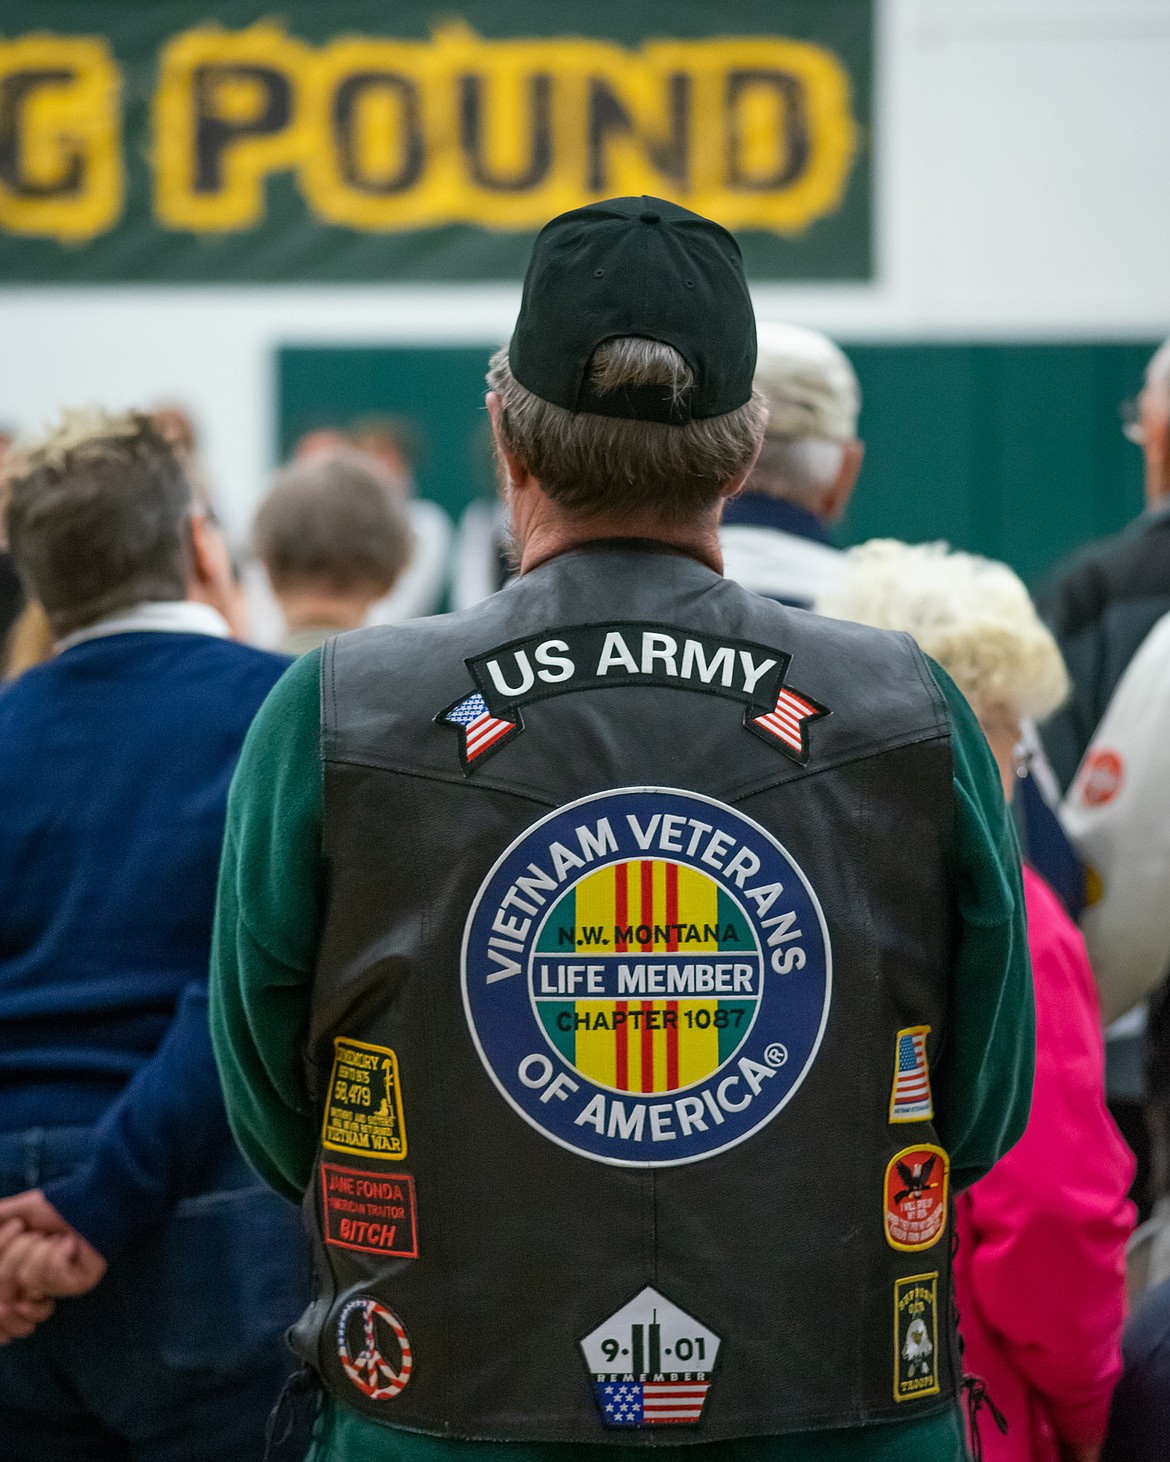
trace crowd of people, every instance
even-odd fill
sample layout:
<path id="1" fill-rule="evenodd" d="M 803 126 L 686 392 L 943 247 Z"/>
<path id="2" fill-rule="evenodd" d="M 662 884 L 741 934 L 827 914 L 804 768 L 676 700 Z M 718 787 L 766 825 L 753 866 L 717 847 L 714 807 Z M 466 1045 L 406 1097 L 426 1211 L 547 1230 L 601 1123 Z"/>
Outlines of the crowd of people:
<path id="1" fill-rule="evenodd" d="M 503 490 L 500 505 L 476 504 L 459 529 L 412 488 L 409 433 L 388 417 L 310 433 L 269 482 L 246 545 L 228 543 L 181 411 L 66 412 L 48 431 L 6 445 L 0 597 L 8 681 L 0 693 L 0 1446 L 14 1460 L 259 1458 L 270 1412 L 272 1454 L 333 1456 L 388 1457 L 344 1423 L 335 1399 L 300 1409 L 287 1328 L 311 1368 L 321 1342 L 302 1216 L 326 1206 L 317 1264 L 333 1241 L 317 1143 L 324 1108 L 338 1099 L 335 1036 L 381 1018 L 366 969 L 394 991 L 403 982 L 411 911 L 376 937 L 351 924 L 354 839 L 379 848 L 403 879 L 427 877 L 378 820 L 379 797 L 356 769 L 398 770 L 368 729 L 395 693 L 326 644 L 362 626 L 417 624 L 444 606 L 480 614 L 527 579 L 551 530 L 528 483 L 556 481 L 553 411 L 515 342 L 488 374 Z M 1036 602 L 1008 566 L 947 548 L 882 539 L 842 551 L 831 536 L 864 476 L 858 381 L 843 351 L 814 330 L 760 322 L 753 395 L 738 411 L 753 448 L 742 471 L 728 467 L 718 542 L 725 578 L 789 611 L 907 635 L 924 654 L 953 722 L 960 882 L 955 899 L 968 958 L 1012 960 L 1012 908 L 1025 907 L 1036 1013 L 985 1016 L 1001 1054 L 965 1071 L 971 1111 L 949 1112 L 941 1197 L 969 1395 L 969 1442 L 989 1462 L 1150 1462 L 1170 1456 L 1170 361 L 1170 342 L 1153 356 L 1129 431 L 1145 455 L 1147 510 L 1123 535 L 1085 551 Z M 462 738 L 464 764 L 524 726 L 479 690 L 444 714 Z M 600 346 L 591 391 L 691 391 L 657 364 Z M 399 1071 L 385 1062 L 373 1131 L 402 1159 L 425 1112 L 403 1113 Z M 401 641 L 374 634 L 402 675 L 425 679 L 440 653 L 421 630 Z M 571 651 L 565 631 L 533 653 L 551 694 Z M 399 1361 L 361 1393 L 365 1404 L 410 1380 L 410 1352 L 399 1334 Z M 348 717 L 325 717 L 334 674 L 366 697 Z M 885 1217 L 894 1225 L 907 1190 L 930 1209 L 931 1168 L 920 1163 Z M 582 437 L 577 476 L 600 470 L 609 437 Z M 550 586 L 546 627 L 561 624 L 572 586 Z M 731 462 L 731 448 L 708 431 L 705 460 Z M 578 409 L 594 423 L 624 415 L 595 401 Z M 994 769 L 1014 822 L 996 823 Z M 389 705 L 386 735 L 414 736 Z M 326 968 L 329 987 L 307 1004 L 307 986 Z M 1025 852 L 1022 891 L 1013 883 L 1017 837 Z M 625 539 L 613 504 L 603 540 Z M 965 701 L 983 734 L 960 735 Z M 415 1435 L 402 1457 L 436 1459 Z M 420 781 L 409 816 L 430 815 Z M 366 1356 L 375 1355 L 373 1311 L 366 1311 Z"/>

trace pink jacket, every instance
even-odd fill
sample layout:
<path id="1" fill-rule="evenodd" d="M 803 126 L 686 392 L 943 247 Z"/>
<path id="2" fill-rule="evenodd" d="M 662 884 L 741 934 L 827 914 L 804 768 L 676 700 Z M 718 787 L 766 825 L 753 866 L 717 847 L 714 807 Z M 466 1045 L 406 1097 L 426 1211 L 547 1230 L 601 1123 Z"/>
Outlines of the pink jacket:
<path id="1" fill-rule="evenodd" d="M 1126 1199 L 1135 1163 L 1105 1107 L 1099 1000 L 1083 941 L 1051 890 L 1033 870 L 1025 869 L 1024 880 L 1037 1014 L 1037 1060 L 1032 1109 L 1025 1135 L 985 1178 L 957 1198 L 956 1286 L 967 1373 L 981 1377 L 1010 1426 L 1002 1437 L 986 1409 L 979 1415 L 985 1462 L 1059 1462 L 1061 1444 L 1097 1444 L 1104 1435 L 1111 1393 L 1121 1369 L 1119 1345 L 1125 1306 L 1124 1246 L 1134 1224 L 1134 1209 Z"/>

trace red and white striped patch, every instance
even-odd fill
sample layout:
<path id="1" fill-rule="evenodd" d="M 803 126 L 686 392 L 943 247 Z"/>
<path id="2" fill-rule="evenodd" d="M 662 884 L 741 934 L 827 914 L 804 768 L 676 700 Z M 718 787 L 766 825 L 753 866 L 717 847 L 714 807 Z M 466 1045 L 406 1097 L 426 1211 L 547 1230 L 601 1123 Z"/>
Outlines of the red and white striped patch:
<path id="1" fill-rule="evenodd" d="M 781 687 L 774 710 L 752 719 L 752 723 L 768 732 L 799 756 L 804 754 L 805 747 L 805 728 L 809 720 L 814 719 L 823 713 L 821 709 L 787 688 Z"/>
<path id="2" fill-rule="evenodd" d="M 386 1307 L 373 1299 L 359 1298 L 350 1301 L 342 1310 L 338 1323 L 338 1353 L 342 1369 L 358 1390 L 369 1399 L 375 1401 L 389 1400 L 401 1393 L 409 1381 L 413 1367 L 412 1349 L 406 1330 L 399 1319 Z M 379 1346 L 376 1323 L 379 1319 L 389 1328 L 397 1343 L 401 1358 L 397 1368 L 385 1357 Z M 348 1335 L 349 1325 L 356 1312 L 360 1312 L 362 1323 L 362 1348 L 356 1356 L 351 1354 Z"/>
<path id="3" fill-rule="evenodd" d="M 494 745 L 502 736 L 515 729 L 515 723 L 493 717 L 490 713 L 485 712 L 466 727 L 466 759 L 470 762 Z"/>
<path id="4" fill-rule="evenodd" d="M 673 1424 L 692 1423 L 698 1421 L 701 1415 L 709 1386 L 709 1382 L 646 1382 L 643 1386 L 643 1416 L 646 1423 Z"/>

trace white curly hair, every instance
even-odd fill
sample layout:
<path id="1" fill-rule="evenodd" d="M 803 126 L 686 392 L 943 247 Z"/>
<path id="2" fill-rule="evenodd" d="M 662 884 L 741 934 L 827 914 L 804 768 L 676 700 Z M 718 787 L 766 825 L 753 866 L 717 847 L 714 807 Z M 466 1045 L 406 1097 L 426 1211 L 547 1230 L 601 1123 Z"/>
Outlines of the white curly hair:
<path id="1" fill-rule="evenodd" d="M 953 678 L 981 720 L 1006 707 L 1022 718 L 1040 721 L 1053 712 L 1068 696 L 1069 678 L 1054 638 L 1039 618 L 1025 586 L 1007 564 L 951 549 L 944 542 L 912 545 L 889 539 L 876 539 L 846 552 L 844 571 L 836 587 L 822 595 L 815 607 L 820 614 L 907 633 Z"/>

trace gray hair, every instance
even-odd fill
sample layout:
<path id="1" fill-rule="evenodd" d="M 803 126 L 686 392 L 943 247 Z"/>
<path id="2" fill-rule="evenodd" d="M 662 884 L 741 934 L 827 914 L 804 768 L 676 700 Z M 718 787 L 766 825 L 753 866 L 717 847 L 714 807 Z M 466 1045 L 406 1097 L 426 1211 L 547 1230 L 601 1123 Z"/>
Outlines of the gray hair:
<path id="1" fill-rule="evenodd" d="M 7 492 L 6 519 L 9 548 L 27 593 L 44 607 L 56 639 L 142 601 L 184 599 L 190 567 L 189 519 L 194 508 L 191 482 L 179 456 L 148 415 L 133 412 L 113 415 L 95 409 L 67 411 L 48 432 L 19 441 L 6 462 Z"/>
<path id="2" fill-rule="evenodd" d="M 836 481 L 840 471 L 846 447 L 845 443 L 810 437 L 788 439 L 770 436 L 765 438 L 760 455 L 746 485 L 746 490 L 794 503 L 815 513 L 823 511 L 826 496 Z"/>
<path id="3" fill-rule="evenodd" d="M 410 560 L 414 539 L 396 477 L 376 458 L 355 449 L 340 448 L 331 456 L 297 460 L 274 475 L 270 491 L 258 509 L 253 526 L 254 547 L 277 593 L 309 586 L 326 586 L 335 593 L 370 592 L 376 597 L 387 592 Z"/>
<path id="4" fill-rule="evenodd" d="M 628 521 L 647 516 L 667 527 L 685 523 L 714 506 L 721 488 L 748 467 L 762 437 L 768 409 L 756 390 L 748 402 L 731 412 L 678 425 L 570 411 L 539 398 L 514 379 L 505 348 L 493 355 L 487 377 L 488 387 L 501 396 L 500 433 L 503 443 L 541 484 L 547 495 L 569 513 Z M 679 352 L 667 344 L 638 337 L 621 337 L 602 343 L 589 363 L 593 387 L 601 393 L 642 386 L 662 386 L 679 395 L 694 383 L 693 373 Z"/>

